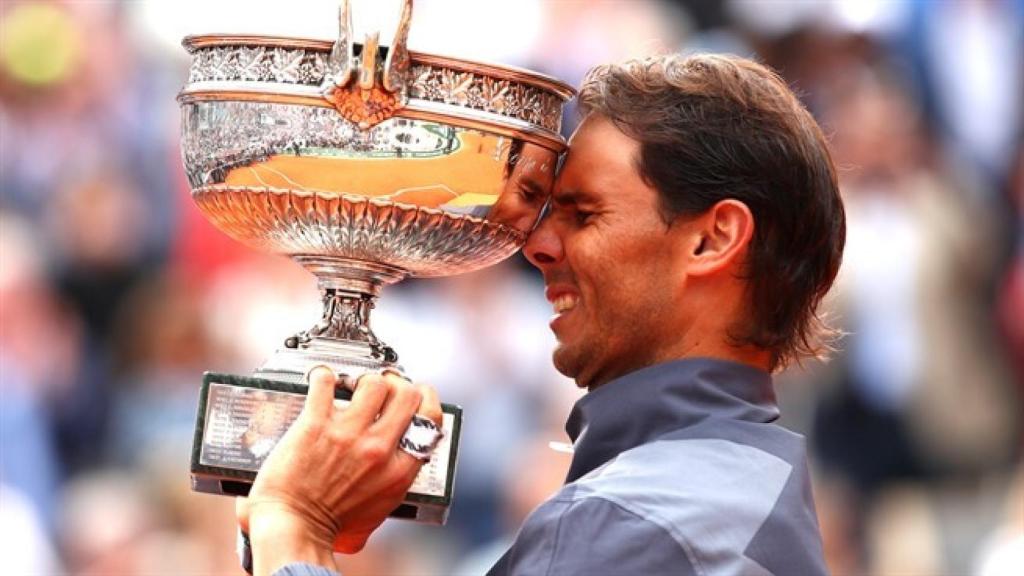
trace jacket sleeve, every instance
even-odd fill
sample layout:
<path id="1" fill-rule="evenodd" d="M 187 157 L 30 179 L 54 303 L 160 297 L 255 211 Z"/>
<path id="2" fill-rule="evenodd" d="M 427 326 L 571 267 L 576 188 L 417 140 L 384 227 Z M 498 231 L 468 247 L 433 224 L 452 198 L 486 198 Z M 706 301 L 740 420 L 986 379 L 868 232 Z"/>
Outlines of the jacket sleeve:
<path id="1" fill-rule="evenodd" d="M 274 572 L 272 576 L 341 576 L 338 572 L 319 566 L 301 563 L 292 563 L 283 566 Z"/>
<path id="2" fill-rule="evenodd" d="M 559 503 L 540 518 L 533 517 L 524 525 L 513 546 L 492 570 L 490 574 L 515 576 L 612 575 L 632 574 L 689 576 L 697 574 L 684 545 L 654 519 L 643 518 L 607 499 L 593 497 Z"/>

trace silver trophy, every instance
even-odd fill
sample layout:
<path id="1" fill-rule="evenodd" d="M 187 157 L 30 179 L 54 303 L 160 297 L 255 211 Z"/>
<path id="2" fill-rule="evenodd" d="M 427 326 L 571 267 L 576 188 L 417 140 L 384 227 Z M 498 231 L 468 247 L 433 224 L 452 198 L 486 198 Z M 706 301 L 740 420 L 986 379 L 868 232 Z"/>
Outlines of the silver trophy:
<path id="1" fill-rule="evenodd" d="M 378 33 L 367 35 L 362 45 L 353 41 L 348 0 L 339 9 L 339 35 L 335 41 L 240 35 L 192 35 L 182 42 L 193 58 L 187 83 L 178 98 L 182 108 L 182 154 L 194 201 L 207 218 L 227 235 L 254 248 L 289 256 L 318 278 L 324 314 L 312 328 L 291 336 L 249 377 L 207 373 L 204 378 L 192 457 L 192 483 L 197 491 L 245 495 L 265 455 L 301 409 L 307 369 L 325 363 L 342 375 L 398 367 L 398 354 L 373 334 L 368 318 L 383 287 L 410 276 L 427 277 L 453 275 L 493 265 L 517 251 L 538 219 L 553 184 L 557 160 L 566 143 L 559 133 L 563 106 L 574 92 L 567 84 L 526 70 L 412 52 L 406 48 L 413 2 L 405 0 L 392 46 L 378 47 Z M 442 524 L 449 507 L 462 411 L 445 404 L 444 439 L 395 516 Z"/>

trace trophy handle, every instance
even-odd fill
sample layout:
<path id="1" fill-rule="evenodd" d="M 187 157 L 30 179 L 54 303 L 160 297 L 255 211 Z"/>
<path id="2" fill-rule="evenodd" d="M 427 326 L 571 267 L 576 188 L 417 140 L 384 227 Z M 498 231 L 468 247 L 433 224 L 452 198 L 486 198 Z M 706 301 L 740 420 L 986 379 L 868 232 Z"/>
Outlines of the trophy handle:
<path id="1" fill-rule="evenodd" d="M 360 63 L 358 86 L 364 92 L 372 90 L 376 84 L 376 74 L 379 43 L 379 32 L 373 32 L 366 35 L 362 48 Z"/>
<path id="2" fill-rule="evenodd" d="M 362 46 L 358 64 L 355 59 L 351 8 L 349 0 L 343 0 L 339 10 L 339 33 L 327 60 L 328 68 L 320 88 L 322 97 L 333 105 L 342 116 L 364 131 L 391 117 L 404 107 L 408 100 L 408 81 L 411 59 L 407 44 L 412 15 L 412 0 L 403 0 L 402 10 L 395 36 L 388 50 L 379 83 L 378 74 L 379 31 L 368 34 Z M 353 75 L 358 78 L 352 83 Z"/>
<path id="3" fill-rule="evenodd" d="M 408 72 L 411 65 L 411 61 L 407 47 L 408 38 L 412 15 L 412 0 L 403 0 L 403 5 L 398 27 L 387 54 L 383 79 L 384 88 L 390 92 L 404 92 L 407 87 Z"/>
<path id="4" fill-rule="evenodd" d="M 354 55 L 354 44 L 352 38 L 352 20 L 349 0 L 343 0 L 339 8 L 339 31 L 338 38 L 334 43 L 328 58 L 329 73 L 325 83 L 325 89 L 329 86 L 333 88 L 344 86 L 352 78 Z"/>

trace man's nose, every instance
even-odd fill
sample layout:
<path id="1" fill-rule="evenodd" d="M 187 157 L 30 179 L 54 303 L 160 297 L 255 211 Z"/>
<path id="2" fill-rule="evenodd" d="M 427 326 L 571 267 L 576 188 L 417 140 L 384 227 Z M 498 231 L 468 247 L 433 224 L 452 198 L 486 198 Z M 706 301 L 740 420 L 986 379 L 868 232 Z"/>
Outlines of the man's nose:
<path id="1" fill-rule="evenodd" d="M 546 266 L 560 262 L 563 257 L 563 248 L 561 240 L 554 227 L 550 215 L 546 215 L 530 235 L 523 249 L 524 254 L 530 263 L 542 270 Z"/>

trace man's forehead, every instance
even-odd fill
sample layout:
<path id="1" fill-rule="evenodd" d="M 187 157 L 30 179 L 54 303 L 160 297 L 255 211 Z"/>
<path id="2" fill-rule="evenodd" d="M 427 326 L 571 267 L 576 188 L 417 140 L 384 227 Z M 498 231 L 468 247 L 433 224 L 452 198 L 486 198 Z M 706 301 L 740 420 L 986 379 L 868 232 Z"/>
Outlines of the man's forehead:
<path id="1" fill-rule="evenodd" d="M 553 201 L 559 204 L 578 204 L 591 202 L 595 202 L 599 200 L 596 196 L 577 187 L 571 185 L 563 184 L 561 181 L 557 181 L 552 194 Z"/>
<path id="2" fill-rule="evenodd" d="M 607 194 L 631 184 L 638 176 L 635 172 L 634 164 L 623 159 L 621 163 L 605 157 L 599 152 L 571 148 L 565 160 L 559 168 L 552 191 L 552 199 L 559 203 L 578 203 L 597 202 L 608 199 Z"/>
<path id="3" fill-rule="evenodd" d="M 570 138 L 562 165 L 562 171 L 575 168 L 604 173 L 610 170 L 634 170 L 640 149 L 640 143 L 624 133 L 609 120 L 601 116 L 592 115 L 587 117 Z"/>

